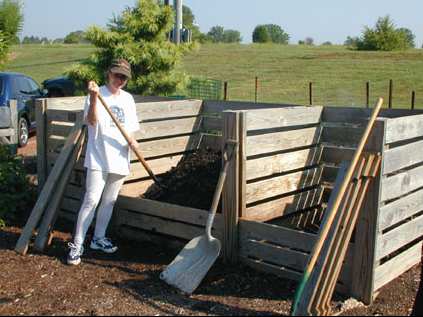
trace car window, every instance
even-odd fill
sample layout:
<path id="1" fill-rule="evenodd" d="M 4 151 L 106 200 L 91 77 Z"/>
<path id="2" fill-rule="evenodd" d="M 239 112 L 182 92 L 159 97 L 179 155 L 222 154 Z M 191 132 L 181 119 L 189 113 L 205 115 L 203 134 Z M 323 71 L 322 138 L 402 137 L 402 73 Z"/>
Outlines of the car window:
<path id="1" fill-rule="evenodd" d="M 35 94 L 39 93 L 39 90 L 40 88 L 36 82 L 30 78 L 26 78 L 27 83 L 29 87 L 28 93 L 29 91 L 31 94 Z"/>
<path id="2" fill-rule="evenodd" d="M 0 95 L 3 95 L 4 93 L 4 78 L 2 77 L 0 77 Z"/>
<path id="3" fill-rule="evenodd" d="M 11 92 L 11 98 L 13 99 L 17 99 L 17 98 L 20 94 L 21 87 L 20 86 L 20 82 L 16 76 L 12 76 L 11 78 L 10 76 Z"/>

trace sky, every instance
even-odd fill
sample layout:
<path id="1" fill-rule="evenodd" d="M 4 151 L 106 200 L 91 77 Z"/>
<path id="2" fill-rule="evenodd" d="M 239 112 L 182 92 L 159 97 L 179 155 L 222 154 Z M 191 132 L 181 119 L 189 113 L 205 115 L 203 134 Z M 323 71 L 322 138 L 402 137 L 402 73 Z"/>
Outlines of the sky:
<path id="1" fill-rule="evenodd" d="M 190 7 L 202 32 L 208 32 L 214 25 L 220 25 L 227 29 L 234 29 L 240 31 L 243 39 L 243 43 L 251 43 L 252 32 L 257 24 L 279 24 L 290 36 L 290 43 L 294 44 L 311 36 L 317 44 L 329 41 L 335 44 L 342 44 L 348 36 L 359 36 L 365 26 L 373 27 L 380 16 L 390 15 L 397 27 L 405 27 L 410 29 L 416 36 L 417 47 L 422 47 L 423 41 L 423 0 L 320 0 L 316 1 L 308 0 L 285 1 L 281 0 L 183 0 L 183 4 Z M 68 33 L 78 30 L 84 30 L 91 25 L 105 26 L 113 14 L 119 14 L 126 6 L 134 6 L 136 0 L 23 0 L 24 18 L 24 25 L 21 37 L 32 35 L 52 39 L 65 37 Z"/>

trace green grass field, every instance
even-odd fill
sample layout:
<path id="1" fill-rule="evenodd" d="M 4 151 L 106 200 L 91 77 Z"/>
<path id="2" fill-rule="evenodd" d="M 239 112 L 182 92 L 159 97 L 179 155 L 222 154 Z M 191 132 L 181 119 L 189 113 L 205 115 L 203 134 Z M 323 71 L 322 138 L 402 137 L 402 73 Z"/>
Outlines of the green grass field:
<path id="1" fill-rule="evenodd" d="M 359 52 L 351 51 L 341 46 L 323 46 L 309 47 L 293 45 L 286 46 L 270 45 L 208 44 L 189 54 L 184 59 L 180 69 L 190 75 L 221 80 L 229 83 L 229 100 L 254 100 L 255 76 L 259 78 L 258 100 L 264 102 L 308 104 L 308 83 L 313 81 L 314 91 L 314 103 L 324 105 L 361 106 L 365 105 L 365 82 L 370 80 L 372 104 L 378 96 L 388 97 L 389 78 L 393 80 L 393 107 L 410 107 L 411 91 L 416 90 L 416 107 L 423 107 L 423 50 L 417 49 L 404 52 Z M 73 63 L 88 56 L 94 49 L 88 45 L 59 45 L 53 46 L 31 45 L 13 47 L 13 60 L 7 65 L 6 70 L 22 72 L 32 76 L 38 81 L 59 75 Z"/>

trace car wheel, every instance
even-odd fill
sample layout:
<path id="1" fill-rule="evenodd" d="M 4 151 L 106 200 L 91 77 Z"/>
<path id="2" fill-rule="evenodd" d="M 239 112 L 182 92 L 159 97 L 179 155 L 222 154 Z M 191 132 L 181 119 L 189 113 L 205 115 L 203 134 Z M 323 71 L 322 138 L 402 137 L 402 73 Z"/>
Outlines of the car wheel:
<path id="1" fill-rule="evenodd" d="M 29 138 L 29 128 L 28 121 L 23 117 L 22 116 L 19 120 L 18 125 L 18 134 L 19 140 L 18 138 L 19 147 L 23 147 L 27 145 Z"/>

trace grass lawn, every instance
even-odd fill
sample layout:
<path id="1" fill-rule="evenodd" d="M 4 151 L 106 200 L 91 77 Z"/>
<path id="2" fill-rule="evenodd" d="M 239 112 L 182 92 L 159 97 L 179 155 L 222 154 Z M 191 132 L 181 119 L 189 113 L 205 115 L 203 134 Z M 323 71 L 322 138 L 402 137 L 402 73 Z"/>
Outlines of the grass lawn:
<path id="1" fill-rule="evenodd" d="M 313 81 L 314 91 L 314 103 L 324 105 L 363 106 L 365 102 L 365 82 L 370 80 L 372 104 L 378 96 L 388 97 L 389 78 L 394 82 L 393 101 L 394 107 L 410 107 L 411 91 L 416 90 L 416 107 L 423 107 L 423 49 L 417 49 L 404 52 L 359 52 L 351 51 L 342 46 L 322 46 L 310 47 L 294 45 L 285 46 L 266 44 L 261 45 L 221 44 L 207 44 L 192 52 L 185 57 L 179 68 L 190 75 L 218 79 L 229 82 L 229 100 L 254 100 L 255 76 L 259 78 L 258 100 L 264 102 L 308 104 L 308 83 Z M 32 76 L 38 81 L 59 75 L 70 65 L 88 56 L 95 49 L 88 45 L 25 45 L 12 47 L 13 59 L 7 66 L 7 70 L 22 72 Z"/>

